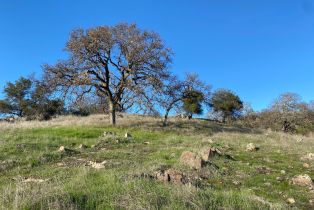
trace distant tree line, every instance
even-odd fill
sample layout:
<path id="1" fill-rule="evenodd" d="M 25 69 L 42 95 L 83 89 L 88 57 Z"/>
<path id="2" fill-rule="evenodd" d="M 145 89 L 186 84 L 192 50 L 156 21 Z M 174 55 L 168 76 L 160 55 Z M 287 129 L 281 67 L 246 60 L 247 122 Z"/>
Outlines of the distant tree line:
<path id="1" fill-rule="evenodd" d="M 314 131 L 314 102 L 307 103 L 302 101 L 301 97 L 295 93 L 291 93 L 287 92 L 282 94 L 272 102 L 268 108 L 263 110 L 259 112 L 255 112 L 250 108 L 246 109 L 238 120 L 237 122 L 244 125 L 248 127 L 257 128 L 270 129 L 272 130 L 293 133 L 305 134 Z"/>
<path id="2" fill-rule="evenodd" d="M 313 129 L 313 106 L 300 101 L 300 97 L 295 94 L 288 93 L 281 96 L 267 109 L 260 112 L 255 112 L 232 91 L 220 88 L 212 93 L 210 85 L 203 81 L 195 74 L 188 73 L 184 78 L 180 78 L 172 73 L 169 69 L 172 62 L 173 52 L 165 44 L 158 34 L 154 32 L 140 29 L 134 24 L 119 24 L 114 26 L 103 26 L 91 28 L 86 30 L 78 29 L 71 32 L 70 37 L 65 47 L 68 57 L 52 65 L 43 65 L 43 75 L 40 79 L 20 77 L 16 82 L 8 82 L 4 88 L 4 97 L 0 102 L 0 115 L 21 117 L 30 120 L 36 119 L 43 120 L 48 120 L 53 117 L 59 115 L 71 114 L 84 116 L 96 113 L 107 113 L 111 124 L 116 125 L 116 112 L 134 112 L 152 115 L 163 115 L 163 125 L 167 127 L 169 115 L 173 113 L 183 113 L 189 120 L 195 115 L 204 114 L 204 110 L 210 110 L 208 118 L 223 123 L 240 123 L 246 126 L 275 129 L 287 132 L 304 132 Z"/>

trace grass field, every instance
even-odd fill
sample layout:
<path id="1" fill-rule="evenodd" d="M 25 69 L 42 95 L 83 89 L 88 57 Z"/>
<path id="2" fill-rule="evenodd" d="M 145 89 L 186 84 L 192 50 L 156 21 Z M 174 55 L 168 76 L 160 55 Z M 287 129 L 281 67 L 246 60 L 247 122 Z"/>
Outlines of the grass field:
<path id="1" fill-rule="evenodd" d="M 314 199 L 314 191 L 306 187 L 292 185 L 289 180 L 296 175 L 305 174 L 314 177 L 313 162 L 302 160 L 302 156 L 314 151 L 314 138 L 304 137 L 266 131 L 227 126 L 201 120 L 171 120 L 169 127 L 163 128 L 159 119 L 135 116 L 128 116 L 118 119 L 119 126 L 113 127 L 109 126 L 103 116 L 96 115 L 84 118 L 67 117 L 58 118 L 48 122 L 19 122 L 15 124 L 0 123 L 0 209 L 147 209 L 285 209 L 314 209 L 310 201 Z M 212 164 L 218 167 L 207 166 L 199 170 L 195 170 L 181 164 L 179 158 L 183 151 L 197 152 L 206 147 L 217 147 L 225 154 L 231 155 L 235 160 L 229 159 L 224 156 L 212 158 Z M 194 177 L 202 177 L 196 184 L 188 185 L 168 183 L 147 177 L 162 168 L 172 168 Z M 246 152 L 247 143 L 253 143 L 261 148 L 255 152 Z M 90 166 L 89 161 L 100 163 L 104 161 L 104 168 L 96 169 Z M 65 146 L 71 152 L 58 152 L 59 146 Z M 103 136 L 104 131 L 116 132 L 115 136 Z M 295 203 L 290 205 L 285 201 L 289 198 L 295 198 Z M 126 140 L 124 135 L 128 131 L 133 137 Z M 88 145 L 87 149 L 77 149 L 80 144 Z M 303 167 L 304 162 L 310 164 L 308 168 Z"/>

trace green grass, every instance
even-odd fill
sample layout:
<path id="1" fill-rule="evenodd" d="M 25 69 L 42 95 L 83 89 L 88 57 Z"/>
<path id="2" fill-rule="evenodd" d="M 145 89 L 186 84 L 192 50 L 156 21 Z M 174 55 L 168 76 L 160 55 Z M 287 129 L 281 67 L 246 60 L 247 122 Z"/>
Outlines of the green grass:
<path id="1" fill-rule="evenodd" d="M 230 131 L 208 132 L 209 126 L 203 121 L 203 131 L 200 126 L 189 133 L 181 133 L 180 128 L 172 129 L 153 129 L 128 126 L 121 126 L 114 128 L 110 126 L 54 126 L 42 128 L 23 128 L 2 130 L 0 134 L 0 209 L 108 209 L 285 209 L 291 208 L 300 209 L 309 209 L 314 208 L 309 202 L 314 195 L 309 189 L 292 185 L 288 182 L 293 176 L 306 173 L 314 177 L 313 167 L 306 169 L 302 167 L 303 162 L 300 157 L 309 152 L 313 152 L 313 139 L 308 138 L 306 142 L 297 144 L 294 136 L 283 136 L 277 133 L 272 133 L 266 136 L 263 132 L 256 133 L 238 132 L 230 127 Z M 190 169 L 180 164 L 179 159 L 182 152 L 187 150 L 198 152 L 202 147 L 216 146 L 234 157 L 236 161 L 228 160 L 222 157 L 213 158 L 212 162 L 220 168 L 218 169 L 208 166 L 198 171 Z M 141 174 L 150 174 L 162 167 L 174 168 L 192 176 L 206 176 L 199 187 L 166 183 L 142 177 Z M 106 160 L 105 168 L 97 170 L 81 163 L 79 159 L 101 162 Z M 97 145 L 101 141 L 105 150 L 90 148 L 81 151 L 77 150 L 78 144 Z M 259 151 L 250 153 L 245 151 L 245 145 L 251 142 L 262 147 Z M 80 152 L 71 154 L 60 154 L 57 149 L 62 145 Z M 104 131 L 114 131 L 118 136 L 112 139 L 100 137 Z M 23 178 L 45 179 L 43 183 L 23 183 Z M 287 197 L 292 197 L 296 200 L 296 204 L 292 206 L 285 205 Z M 130 132 L 133 137 L 130 141 L 121 141 L 125 132 Z M 269 174 L 258 172 L 263 166 L 270 170 Z M 277 181 L 276 177 L 283 177 L 283 181 Z M 207 139 L 212 139 L 214 143 L 208 143 Z M 287 174 L 281 174 L 280 170 L 285 170 Z M 120 139 L 119 144 L 114 141 Z M 144 144 L 147 140 L 151 144 Z M 236 185 L 235 181 L 241 184 Z"/>

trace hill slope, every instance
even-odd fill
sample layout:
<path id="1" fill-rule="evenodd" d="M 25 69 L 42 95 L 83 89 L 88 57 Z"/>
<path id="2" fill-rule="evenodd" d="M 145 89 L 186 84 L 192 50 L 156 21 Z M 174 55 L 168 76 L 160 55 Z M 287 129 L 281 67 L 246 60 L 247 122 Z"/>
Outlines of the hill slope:
<path id="1" fill-rule="evenodd" d="M 15 124 L 0 123 L 0 209 L 285 209 L 289 208 L 304 209 L 314 208 L 310 201 L 314 201 L 314 192 L 310 186 L 300 186 L 290 183 L 295 175 L 306 174 L 314 178 L 313 161 L 303 157 L 313 151 L 314 139 L 310 137 L 303 137 L 263 131 L 254 131 L 242 128 L 231 127 L 200 120 L 171 120 L 169 127 L 163 128 L 159 119 L 136 116 L 126 116 L 118 121 L 120 125 L 116 127 L 108 126 L 102 115 L 83 118 L 71 117 L 61 117 L 48 122 L 19 122 Z M 190 151 L 198 155 L 205 148 L 216 148 L 222 153 L 211 158 L 201 169 L 193 169 L 179 161 L 183 151 Z M 261 149 L 251 152 L 245 151 L 248 143 L 256 145 Z M 170 169 L 173 173 L 166 179 L 162 180 L 157 176 Z M 290 206 L 286 202 L 288 198 L 293 198 L 296 202 Z M 172 176 L 179 176 L 181 181 L 172 180 Z M 126 132 L 132 135 L 128 138 L 124 137 Z"/>

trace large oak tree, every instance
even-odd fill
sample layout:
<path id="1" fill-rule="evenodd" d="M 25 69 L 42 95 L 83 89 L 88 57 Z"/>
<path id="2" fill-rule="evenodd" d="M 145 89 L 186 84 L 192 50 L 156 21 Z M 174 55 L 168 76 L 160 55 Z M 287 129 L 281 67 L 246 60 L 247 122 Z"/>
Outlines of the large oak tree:
<path id="1" fill-rule="evenodd" d="M 72 90 L 79 89 L 80 94 L 87 93 L 93 91 L 108 98 L 109 112 L 111 125 L 116 123 L 116 111 L 125 108 L 122 106 L 129 106 L 135 103 L 143 104 L 149 100 L 148 89 L 160 87 L 163 79 L 169 77 L 168 66 L 171 62 L 172 51 L 166 47 L 158 34 L 154 32 L 139 29 L 135 24 L 119 24 L 114 26 L 103 26 L 87 29 L 89 30 L 78 29 L 73 31 L 67 44 L 65 49 L 69 54 L 68 59 L 60 62 L 52 66 L 48 65 L 44 65 L 45 77 L 46 81 L 49 81 L 51 86 L 59 89 L 66 93 Z"/>

